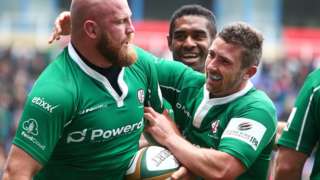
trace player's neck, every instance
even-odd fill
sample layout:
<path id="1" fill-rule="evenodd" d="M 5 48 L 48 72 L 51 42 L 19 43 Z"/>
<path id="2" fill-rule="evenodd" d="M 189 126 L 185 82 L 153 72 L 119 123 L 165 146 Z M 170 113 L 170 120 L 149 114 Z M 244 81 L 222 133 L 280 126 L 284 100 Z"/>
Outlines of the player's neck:
<path id="1" fill-rule="evenodd" d="M 94 65 L 101 68 L 108 68 L 112 66 L 112 63 L 107 59 L 99 53 L 97 51 L 92 44 L 83 42 L 81 43 L 76 42 L 78 41 L 72 41 L 72 46 L 73 44 L 74 49 L 76 49 L 77 53 L 83 57 L 89 62 Z"/>

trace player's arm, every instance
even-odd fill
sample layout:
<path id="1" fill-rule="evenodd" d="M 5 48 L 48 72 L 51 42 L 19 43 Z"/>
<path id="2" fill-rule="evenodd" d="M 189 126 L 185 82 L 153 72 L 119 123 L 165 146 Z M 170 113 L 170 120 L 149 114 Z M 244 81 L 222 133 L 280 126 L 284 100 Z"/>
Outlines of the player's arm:
<path id="1" fill-rule="evenodd" d="M 193 89 L 191 88 L 199 89 L 203 86 L 205 81 L 204 76 L 203 74 L 193 70 L 192 68 L 188 67 L 182 63 L 175 61 L 160 59 L 158 59 L 155 64 L 158 75 L 159 83 L 163 97 L 172 105 L 174 106 L 180 98 L 187 98 L 185 97 L 181 97 L 181 92 L 185 89 L 183 88 L 188 88 Z"/>
<path id="2" fill-rule="evenodd" d="M 31 156 L 24 151 L 18 147 L 14 145 L 12 145 L 7 161 L 4 171 L 3 180 L 31 180 L 34 175 L 40 170 L 42 166 L 40 165 L 38 161 L 34 160 Z"/>
<path id="3" fill-rule="evenodd" d="M 297 180 L 301 179 L 302 172 L 303 170 L 304 164 L 308 156 L 308 155 L 301 152 L 296 151 L 293 149 L 288 148 L 281 146 L 278 149 L 278 150 L 276 158 L 275 171 L 275 180 Z"/>
<path id="4" fill-rule="evenodd" d="M 313 87 L 319 76 L 312 73 L 306 79 L 303 86 L 300 91 L 295 102 L 295 106 L 292 110 L 286 125 L 278 142 L 278 152 L 276 157 L 275 174 L 275 179 L 301 179 L 304 164 L 307 158 L 312 152 L 318 141 L 319 137 L 318 123 L 318 119 L 320 99 L 320 94 L 318 90 Z"/>
<path id="5" fill-rule="evenodd" d="M 150 108 L 145 108 L 145 118 L 149 121 L 150 125 L 147 129 L 159 143 L 167 147 L 181 163 L 193 173 L 206 179 L 233 179 L 237 177 L 245 171 L 245 166 L 236 158 L 226 153 L 212 149 L 200 148 L 193 145 L 184 139 L 176 133 L 173 127 L 172 122 L 166 117 L 156 112 Z"/>

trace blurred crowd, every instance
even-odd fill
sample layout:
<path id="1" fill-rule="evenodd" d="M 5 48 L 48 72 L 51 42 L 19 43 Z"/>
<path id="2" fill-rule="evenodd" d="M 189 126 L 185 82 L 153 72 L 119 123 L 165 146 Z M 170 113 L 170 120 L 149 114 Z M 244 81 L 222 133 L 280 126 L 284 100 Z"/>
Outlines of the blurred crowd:
<path id="1" fill-rule="evenodd" d="M 1 48 L 0 51 L 0 176 L 1 174 L 1 168 L 2 168 L 5 156 L 9 148 L 11 140 L 15 132 L 16 127 L 21 115 L 23 107 L 26 97 L 32 86 L 35 80 L 39 75 L 43 69 L 47 66 L 49 57 L 48 59 L 47 53 L 40 52 L 35 49 L 25 51 L 23 54 L 23 49 Z"/>
<path id="2" fill-rule="evenodd" d="M 257 88 L 264 90 L 270 97 L 273 101 L 276 107 L 277 111 L 278 121 L 286 121 L 289 115 L 294 104 L 295 99 L 307 75 L 313 70 L 319 66 L 319 60 L 311 58 L 306 59 L 304 58 L 282 58 L 271 61 L 262 61 L 262 65 L 259 72 L 254 79 L 254 82 Z"/>
<path id="3" fill-rule="evenodd" d="M 0 178 L 1 176 L 1 166 L 3 166 L 4 159 L 9 147 L 17 125 L 21 115 L 25 99 L 35 80 L 50 61 L 52 52 L 48 51 L 43 52 L 35 49 L 29 49 L 25 52 L 20 49 L 6 48 L 0 48 Z M 267 92 L 274 102 L 276 106 L 279 120 L 284 121 L 288 118 L 291 109 L 296 96 L 304 80 L 308 73 L 318 66 L 318 61 L 313 59 L 288 59 L 284 58 L 271 61 L 262 61 L 261 69 L 254 79 L 254 82 L 258 88 L 262 89 Z"/>

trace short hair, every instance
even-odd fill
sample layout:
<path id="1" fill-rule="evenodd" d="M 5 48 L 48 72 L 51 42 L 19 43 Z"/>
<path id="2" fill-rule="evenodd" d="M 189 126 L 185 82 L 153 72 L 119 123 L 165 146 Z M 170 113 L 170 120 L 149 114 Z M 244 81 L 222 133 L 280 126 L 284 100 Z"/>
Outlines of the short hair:
<path id="1" fill-rule="evenodd" d="M 200 5 L 194 4 L 190 4 L 192 5 L 184 5 L 182 6 L 174 12 L 170 20 L 169 35 L 170 38 L 173 37 L 173 32 L 175 28 L 175 20 L 181 17 L 190 15 L 194 16 L 198 16 L 206 18 L 208 21 L 208 25 L 210 34 L 213 39 L 215 37 L 217 32 L 216 23 L 215 17 L 213 13 L 209 10 Z"/>
<path id="2" fill-rule="evenodd" d="M 230 24 L 226 26 L 218 33 L 218 37 L 222 38 L 225 42 L 235 44 L 241 46 L 244 50 L 242 56 L 242 68 L 248 67 L 252 65 L 259 65 L 262 54 L 263 37 L 262 34 L 252 27 L 247 24 L 243 22 L 236 22 Z"/>

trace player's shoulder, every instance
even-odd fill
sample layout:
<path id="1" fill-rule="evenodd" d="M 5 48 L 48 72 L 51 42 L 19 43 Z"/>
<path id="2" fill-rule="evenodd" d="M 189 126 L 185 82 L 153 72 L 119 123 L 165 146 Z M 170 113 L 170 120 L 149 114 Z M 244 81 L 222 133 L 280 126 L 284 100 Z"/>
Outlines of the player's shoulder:
<path id="1" fill-rule="evenodd" d="M 258 112 L 260 113 L 267 114 L 275 119 L 276 109 L 274 104 L 267 94 L 263 91 L 256 89 L 253 87 L 243 96 L 240 98 L 238 100 L 236 104 L 237 109 L 243 109 L 246 111 Z"/>
<path id="2" fill-rule="evenodd" d="M 69 54 L 66 48 L 54 59 L 51 62 L 42 72 L 38 78 L 35 83 L 35 86 L 41 86 L 42 88 L 53 89 L 61 87 L 67 88 L 66 87 L 70 86 L 78 80 L 76 79 L 81 79 L 81 75 L 83 74 L 78 66 L 72 59 L 69 55 Z M 46 84 L 43 87 L 42 84 Z"/>
<path id="3" fill-rule="evenodd" d="M 31 103 L 36 103 L 45 99 L 47 100 L 45 101 L 49 101 L 57 103 L 67 103 L 70 99 L 70 101 L 74 101 L 71 99 L 76 96 L 75 91 L 72 89 L 68 85 L 64 85 L 68 83 L 67 82 L 63 83 L 55 81 L 51 81 L 43 82 L 45 81 L 40 81 L 35 83 L 28 96 L 28 99 L 33 102 Z"/>
<path id="4" fill-rule="evenodd" d="M 303 88 L 305 91 L 309 91 L 308 90 L 312 92 L 317 91 L 319 92 L 320 86 L 320 69 L 315 69 L 317 70 L 312 71 L 306 78 L 304 82 L 302 90 Z"/>
<path id="5" fill-rule="evenodd" d="M 56 59 L 52 61 L 40 75 L 34 84 L 27 98 L 32 100 L 30 101 L 39 101 L 42 99 L 46 99 L 55 102 L 61 101 L 62 102 L 66 101 L 74 96 L 75 92 L 77 92 L 77 82 L 75 75 L 73 71 L 70 67 L 71 60 L 67 58 L 64 50 Z"/>
<path id="6" fill-rule="evenodd" d="M 247 96 L 244 97 L 246 97 L 246 101 L 250 102 L 251 103 L 256 103 L 267 104 L 271 106 L 273 106 L 273 103 L 269 96 L 263 91 L 259 89 L 253 88 L 249 91 L 249 92 Z"/>

